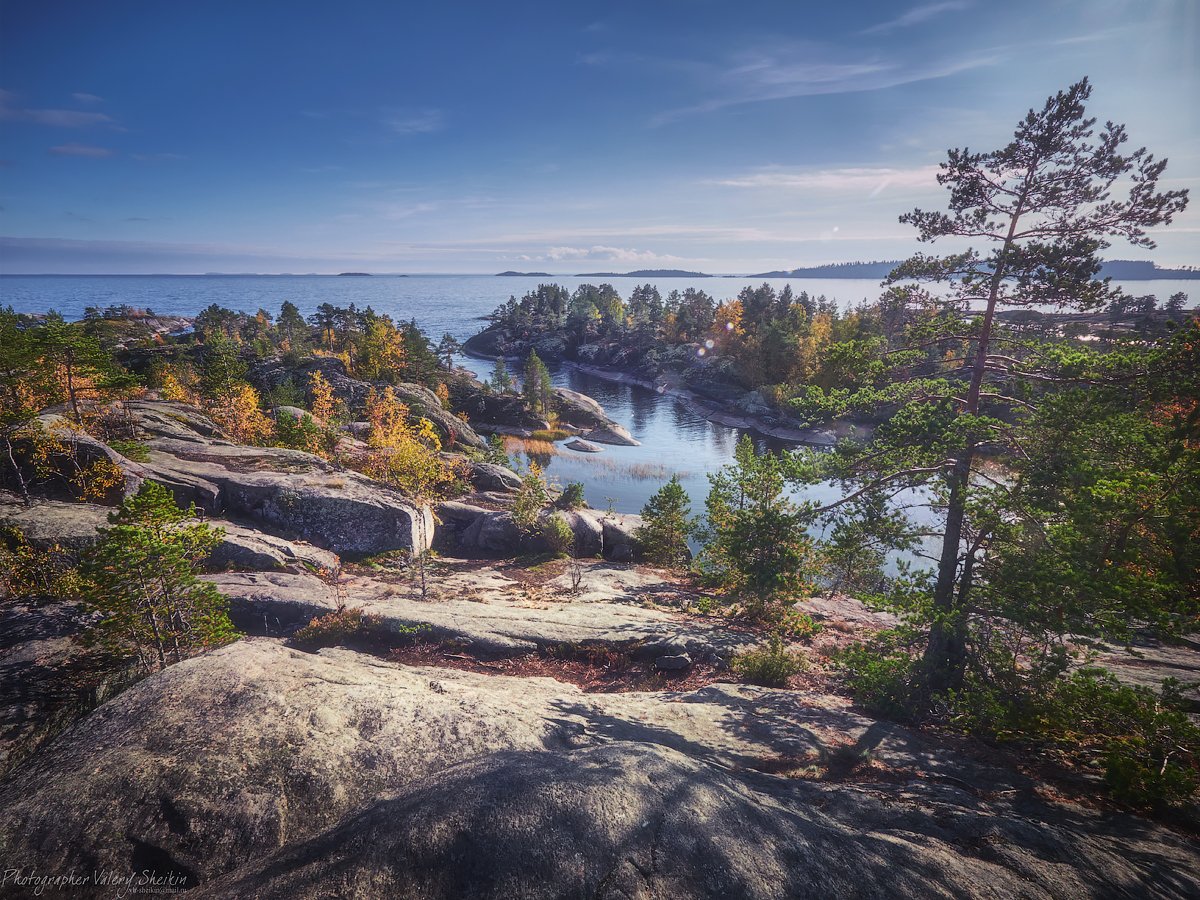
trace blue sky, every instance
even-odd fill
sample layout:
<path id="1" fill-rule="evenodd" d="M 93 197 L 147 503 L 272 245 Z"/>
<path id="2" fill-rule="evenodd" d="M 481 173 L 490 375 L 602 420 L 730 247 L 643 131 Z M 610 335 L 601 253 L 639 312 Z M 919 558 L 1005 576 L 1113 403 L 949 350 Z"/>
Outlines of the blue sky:
<path id="1" fill-rule="evenodd" d="M 586 271 L 670 267 L 741 273 L 833 261 L 901 257 L 916 246 L 897 216 L 917 204 L 937 208 L 945 203 L 932 175 L 949 146 L 991 149 L 1004 143 L 1022 113 L 1085 74 L 1095 82 L 1091 113 L 1127 124 L 1133 142 L 1169 159 L 1169 186 L 1191 186 L 1196 200 L 1149 254 L 1114 247 L 1110 256 L 1152 257 L 1163 264 L 1200 264 L 1200 4 L 1193 0 L 1049 0 L 809 3 L 708 0 L 429 3 L 319 2 L 4 2 L 0 8 L 0 272 L 394 271 L 401 272 Z"/>

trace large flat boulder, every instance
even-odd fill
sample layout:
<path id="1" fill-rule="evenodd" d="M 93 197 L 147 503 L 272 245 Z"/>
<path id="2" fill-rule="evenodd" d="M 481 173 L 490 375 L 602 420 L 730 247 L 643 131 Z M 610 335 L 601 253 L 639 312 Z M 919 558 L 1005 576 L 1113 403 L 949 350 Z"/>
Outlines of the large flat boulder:
<path id="1" fill-rule="evenodd" d="M 1100 816 L 1080 811 L 1068 821 L 1054 813 L 1029 816 L 1019 804 L 979 804 L 965 791 L 933 785 L 830 788 L 796 779 L 746 776 L 662 745 L 632 741 L 566 752 L 522 751 L 499 753 L 450 768 L 395 796 L 385 796 L 330 831 L 226 877 L 212 887 L 212 897 L 323 898 L 332 882 L 348 895 L 437 898 L 685 897 L 690 898 L 907 898 L 1184 896 L 1200 887 L 1200 866 L 1188 841 L 1161 828 L 1127 834 Z"/>
<path id="2" fill-rule="evenodd" d="M 556 387 L 553 392 L 561 421 L 586 428 L 593 428 L 607 427 L 615 424 L 596 400 L 584 394 L 564 388 Z"/>
<path id="3" fill-rule="evenodd" d="M 588 694 L 550 679 L 495 676 L 394 664 L 340 649 L 304 654 L 267 639 L 253 639 L 183 662 L 139 683 L 81 720 L 0 783 L 0 826 L 6 857 L 47 872 L 106 870 L 173 873 L 206 897 L 420 896 L 425 898 L 614 896 L 675 897 L 991 897 L 1194 896 L 1200 889 L 1200 860 L 1191 839 L 1147 821 L 1040 798 L 1026 777 L 968 760 L 899 727 L 858 716 L 831 697 L 719 684 L 691 693 Z M 830 774 L 805 779 L 769 774 L 789 759 Z M 870 752 L 870 765 L 838 769 L 833 761 Z"/>
<path id="4" fill-rule="evenodd" d="M 142 467 L 146 477 L 165 485 L 181 504 L 194 503 L 208 513 L 246 521 L 288 538 L 299 539 L 341 555 L 362 556 L 431 545 L 434 523 L 429 508 L 419 509 L 399 492 L 355 472 L 343 470 L 318 456 L 295 450 L 246 446 L 211 438 L 194 429 L 189 437 L 153 436 L 147 441 L 148 459 Z M 168 419 L 181 427 L 187 427 L 185 420 Z"/>
<path id="5" fill-rule="evenodd" d="M 605 590 L 598 577 L 588 578 L 586 595 L 573 597 L 566 582 L 556 582 L 533 597 L 522 585 L 490 569 L 462 566 L 441 571 L 432 579 L 429 598 L 422 598 L 414 588 L 362 576 L 343 576 L 338 595 L 327 581 L 307 573 L 220 573 L 206 576 L 230 601 L 233 620 L 244 628 L 258 628 L 265 621 L 271 631 L 283 631 L 336 609 L 340 602 L 380 617 L 384 625 L 398 631 L 407 626 L 426 625 L 429 638 L 452 641 L 485 655 L 512 655 L 564 645 L 599 645 L 624 647 L 642 657 L 688 653 L 693 659 L 711 661 L 723 659 L 758 642 L 757 636 L 708 620 L 641 605 L 651 591 L 628 591 L 629 583 L 610 583 Z"/>
<path id="6" fill-rule="evenodd" d="M 79 553 L 98 540 L 98 529 L 108 527 L 112 508 L 93 504 L 46 500 L 38 500 L 28 507 L 18 502 L 14 495 L 0 492 L 0 522 L 19 530 L 28 544 L 39 549 L 59 548 Z M 226 520 L 206 519 L 206 524 L 223 531 L 221 541 L 205 562 L 206 567 L 213 569 L 285 570 L 336 569 L 340 561 L 336 554 L 304 542 L 289 540 Z"/>
<path id="7" fill-rule="evenodd" d="M 586 432 L 582 436 L 586 441 L 619 446 L 640 446 L 640 441 L 636 440 L 624 427 L 616 423 L 610 423 Z"/>

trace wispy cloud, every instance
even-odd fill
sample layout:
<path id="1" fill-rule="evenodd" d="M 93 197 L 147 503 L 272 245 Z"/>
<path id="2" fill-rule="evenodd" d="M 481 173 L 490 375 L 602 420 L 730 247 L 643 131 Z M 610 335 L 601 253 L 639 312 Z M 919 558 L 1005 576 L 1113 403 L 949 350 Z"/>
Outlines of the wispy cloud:
<path id="1" fill-rule="evenodd" d="M 105 114 L 87 111 L 45 108 L 33 108 L 21 106 L 15 93 L 0 89 L 0 120 L 11 121 L 25 121 L 55 127 L 79 128 L 97 126 L 106 126 L 116 129 L 120 128 L 113 118 Z"/>
<path id="2" fill-rule="evenodd" d="M 890 187 L 920 188 L 936 186 L 937 165 L 905 169 L 878 167 L 842 168 L 815 170 L 768 169 L 730 178 L 712 180 L 707 183 L 734 188 L 769 189 L 824 190 L 842 192 L 861 192 L 873 197 Z"/>
<path id="3" fill-rule="evenodd" d="M 113 151 L 108 148 L 98 146 L 75 143 L 69 143 L 49 148 L 49 152 L 54 155 L 98 158 L 109 157 L 113 155 Z"/>
<path id="4" fill-rule="evenodd" d="M 907 61 L 877 56 L 850 58 L 846 51 L 808 44 L 784 44 L 767 51 L 755 50 L 742 55 L 722 69 L 711 69 L 703 80 L 709 82 L 704 87 L 716 96 L 692 106 L 669 110 L 654 117 L 650 124 L 661 125 L 689 116 L 738 105 L 799 97 L 881 90 L 906 84 L 949 77 L 970 70 L 993 65 L 1004 59 L 1002 50 L 979 51 L 957 58 L 928 61 Z"/>
<path id="5" fill-rule="evenodd" d="M 601 245 L 595 245 L 588 247 L 579 247 L 561 246 L 551 247 L 540 253 L 524 254 L 517 257 L 520 261 L 605 261 L 629 263 L 674 262 L 680 261 L 679 257 L 659 254 L 652 251 Z"/>
<path id="6" fill-rule="evenodd" d="M 898 29 L 914 26 L 934 18 L 944 13 L 961 11 L 969 8 L 973 5 L 972 0 L 941 0 L 941 2 L 928 3 L 912 8 L 895 18 L 870 27 L 859 33 L 863 35 L 883 34 Z"/>
<path id="7" fill-rule="evenodd" d="M 72 97 L 78 102 L 86 104 L 97 104 L 105 102 L 103 98 L 97 95 L 85 92 L 77 92 L 72 94 Z"/>
<path id="8" fill-rule="evenodd" d="M 437 109 L 423 109 L 414 111 L 393 110 L 385 111 L 381 117 L 381 123 L 392 132 L 399 135 L 410 135 L 437 132 L 443 130 L 446 124 L 444 113 Z"/>

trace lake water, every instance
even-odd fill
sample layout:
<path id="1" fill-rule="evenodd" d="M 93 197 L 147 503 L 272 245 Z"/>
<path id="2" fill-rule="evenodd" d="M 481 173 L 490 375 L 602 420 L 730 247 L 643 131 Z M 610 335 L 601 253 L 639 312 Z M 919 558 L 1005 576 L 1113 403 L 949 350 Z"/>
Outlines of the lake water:
<path id="1" fill-rule="evenodd" d="M 81 317 L 85 307 L 122 303 L 164 314 L 192 315 L 212 303 L 251 313 L 262 307 L 275 314 L 284 300 L 292 301 L 307 315 L 321 303 L 369 305 L 400 320 L 414 318 L 435 341 L 446 331 L 462 341 L 482 328 L 482 318 L 512 295 L 520 296 L 544 281 L 572 288 L 602 279 L 569 277 L 429 276 L 398 277 L 276 276 L 0 276 L 0 303 L 28 313 L 55 309 L 68 318 Z M 679 475 L 698 512 L 708 491 L 707 475 L 730 461 L 740 431 L 709 422 L 674 399 L 645 388 L 610 382 L 564 366 L 552 372 L 556 384 L 592 396 L 642 443 L 639 447 L 605 446 L 601 454 L 581 454 L 562 448 L 549 462 L 547 475 L 563 483 L 582 480 L 591 506 L 638 513 L 649 496 L 674 473 Z M 823 294 L 845 308 L 879 295 L 879 284 L 873 280 L 829 279 L 774 279 L 769 282 L 779 290 L 786 284 L 815 296 Z M 719 301 L 734 297 L 743 287 L 760 285 L 763 279 L 719 278 L 608 279 L 626 299 L 635 285 L 650 281 L 663 293 L 692 286 L 703 289 Z M 1200 293 L 1200 282 L 1152 281 L 1129 284 L 1131 294 L 1153 293 L 1162 300 L 1178 291 Z M 466 358 L 461 363 L 485 378 L 490 374 L 491 362 Z M 823 500 L 835 497 L 835 486 L 815 487 L 809 496 Z M 757 439 L 779 449 L 783 444 Z"/>

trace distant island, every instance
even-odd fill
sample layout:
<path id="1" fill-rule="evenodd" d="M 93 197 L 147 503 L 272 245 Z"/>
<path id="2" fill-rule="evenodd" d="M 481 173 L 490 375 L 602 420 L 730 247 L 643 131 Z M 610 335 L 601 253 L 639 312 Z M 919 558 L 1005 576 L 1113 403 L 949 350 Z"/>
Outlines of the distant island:
<path id="1" fill-rule="evenodd" d="M 349 276 L 356 277 L 371 277 L 371 273 L 363 272 L 343 272 L 338 274 L 339 277 L 345 277 Z"/>
<path id="2" fill-rule="evenodd" d="M 767 272 L 748 276 L 752 278 L 811 278 L 884 279 L 901 261 L 885 261 L 855 262 L 838 263 Z M 1200 279 L 1200 269 L 1195 267 L 1161 268 L 1151 261 L 1129 260 L 1112 260 L 1102 264 L 1101 275 L 1121 280 Z"/>
<path id="3" fill-rule="evenodd" d="M 1135 260 L 1113 260 L 1104 263 L 1101 270 L 1102 275 L 1121 280 L 1179 279 L 1188 280 L 1200 279 L 1200 267 L 1162 268 L 1149 261 Z"/>
<path id="4" fill-rule="evenodd" d="M 608 272 L 580 273 L 574 277 L 691 277 L 708 278 L 713 276 L 703 273 L 683 270 L 665 269 L 652 269 L 648 270 L 638 270 L 624 273 Z"/>
<path id="5" fill-rule="evenodd" d="M 899 260 L 885 261 L 855 262 L 838 263 L 796 268 L 792 270 L 779 270 L 747 276 L 754 278 L 851 278 L 855 279 L 874 278 L 884 279 L 900 262 Z"/>
<path id="6" fill-rule="evenodd" d="M 499 273 L 494 277 L 554 277 L 549 274 L 551 273 L 541 272 L 526 272 L 510 271 L 512 270 Z"/>

